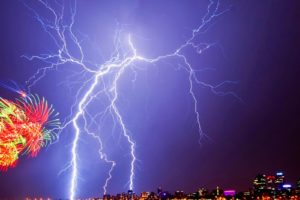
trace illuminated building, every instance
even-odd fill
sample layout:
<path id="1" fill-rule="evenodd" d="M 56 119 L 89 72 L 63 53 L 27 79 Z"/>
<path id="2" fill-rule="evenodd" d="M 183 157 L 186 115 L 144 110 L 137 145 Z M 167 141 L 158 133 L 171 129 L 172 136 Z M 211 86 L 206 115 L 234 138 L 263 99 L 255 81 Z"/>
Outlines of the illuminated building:
<path id="1" fill-rule="evenodd" d="M 223 190 L 218 187 L 216 189 L 212 191 L 212 195 L 216 197 L 219 197 L 223 195 Z"/>
<path id="2" fill-rule="evenodd" d="M 286 197 L 290 196 L 292 192 L 292 188 L 291 184 L 283 184 L 282 187 L 281 195 L 285 197 Z"/>
<path id="3" fill-rule="evenodd" d="M 199 197 L 204 197 L 204 196 L 208 195 L 208 190 L 204 188 L 199 188 L 198 193 Z"/>
<path id="4" fill-rule="evenodd" d="M 110 200 L 111 198 L 112 197 L 108 194 L 104 194 L 106 195 L 103 195 L 103 200 Z"/>
<path id="5" fill-rule="evenodd" d="M 159 199 L 159 198 L 155 192 L 151 192 L 148 198 L 149 199 L 153 199 L 151 200 L 156 199 L 154 200 L 158 199 Z"/>
<path id="6" fill-rule="evenodd" d="M 255 192 L 258 193 L 260 193 L 266 190 L 267 188 L 267 180 L 266 175 L 262 174 L 260 174 L 256 176 L 253 182 Z"/>
<path id="7" fill-rule="evenodd" d="M 159 197 L 159 199 L 163 200 L 172 199 L 173 199 L 171 194 L 169 192 L 165 191 L 163 193 L 162 191 Z"/>
<path id="8" fill-rule="evenodd" d="M 296 184 L 295 193 L 296 195 L 300 195 L 300 180 L 298 180 Z"/>
<path id="9" fill-rule="evenodd" d="M 268 176 L 266 177 L 267 179 L 267 189 L 270 190 L 274 190 L 275 188 L 275 176 Z"/>
<path id="10" fill-rule="evenodd" d="M 142 192 L 140 198 L 141 199 L 148 199 L 149 195 L 150 197 L 150 192 Z"/>
<path id="11" fill-rule="evenodd" d="M 298 180 L 296 184 L 296 188 L 299 189 L 300 189 L 300 180 Z"/>
<path id="12" fill-rule="evenodd" d="M 234 197 L 236 195 L 236 191 L 234 190 L 224 190 L 224 196 L 227 197 Z"/>
<path id="13" fill-rule="evenodd" d="M 182 199 L 186 198 L 186 196 L 184 192 L 185 191 L 181 191 L 177 190 L 175 193 L 175 194 L 174 198 L 178 199 Z"/>
<path id="14" fill-rule="evenodd" d="M 277 187 L 278 187 L 282 186 L 285 182 L 285 178 L 283 172 L 277 172 L 276 175 L 275 183 Z"/>
<path id="15" fill-rule="evenodd" d="M 251 196 L 251 192 L 247 191 L 245 192 L 243 192 L 243 196 L 247 198 L 250 198 Z"/>
<path id="16" fill-rule="evenodd" d="M 270 175 L 266 177 L 267 179 L 267 187 L 266 187 L 268 194 L 274 197 L 276 194 L 276 187 L 275 180 L 276 180 L 275 176 Z"/>

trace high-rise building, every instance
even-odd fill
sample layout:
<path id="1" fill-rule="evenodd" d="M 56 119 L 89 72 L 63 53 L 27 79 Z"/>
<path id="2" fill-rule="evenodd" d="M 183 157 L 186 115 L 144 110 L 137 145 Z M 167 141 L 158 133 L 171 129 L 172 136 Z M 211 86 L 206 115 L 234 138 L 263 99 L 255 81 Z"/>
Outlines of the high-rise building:
<path id="1" fill-rule="evenodd" d="M 269 194 L 270 195 L 274 196 L 273 195 L 275 194 L 276 188 L 275 180 L 276 180 L 275 176 L 272 176 L 270 175 L 266 177 L 267 179 L 267 184 L 266 188 Z"/>
<path id="2" fill-rule="evenodd" d="M 110 200 L 111 199 L 111 195 L 107 194 L 106 194 L 104 195 L 103 196 L 103 200 Z"/>
<path id="3" fill-rule="evenodd" d="M 127 195 L 128 199 L 134 199 L 135 193 L 134 194 L 133 190 L 128 190 Z"/>
<path id="4" fill-rule="evenodd" d="M 285 182 L 285 180 L 284 173 L 282 172 L 277 172 L 275 178 L 276 176 L 275 181 L 275 183 L 277 187 L 281 187 Z"/>
<path id="5" fill-rule="evenodd" d="M 162 187 L 158 187 L 157 189 L 157 193 L 159 196 L 162 192 Z"/>
<path id="6" fill-rule="evenodd" d="M 216 197 L 219 197 L 223 195 L 223 190 L 218 187 L 212 191 L 212 195 Z"/>
<path id="7" fill-rule="evenodd" d="M 140 196 L 140 199 L 148 199 L 150 195 L 150 192 L 142 192 Z"/>
<path id="8" fill-rule="evenodd" d="M 300 196 L 300 180 L 298 180 L 295 187 L 295 194 Z"/>
<path id="9" fill-rule="evenodd" d="M 292 191 L 292 185 L 290 184 L 283 184 L 282 187 L 281 191 L 281 195 L 286 198 L 291 195 Z"/>
<path id="10" fill-rule="evenodd" d="M 267 192 L 268 192 L 267 185 L 267 178 L 265 174 L 258 174 L 255 178 L 253 182 L 254 191 L 253 191 L 255 196 L 260 196 Z"/>
<path id="11" fill-rule="evenodd" d="M 208 190 L 204 188 L 199 188 L 198 193 L 199 197 L 204 197 L 204 196 L 208 195 Z"/>
<path id="12" fill-rule="evenodd" d="M 259 190 L 263 189 L 266 189 L 267 183 L 267 179 L 266 175 L 262 174 L 260 174 L 256 176 L 253 182 L 254 188 L 255 189 L 261 189 Z"/>
<path id="13" fill-rule="evenodd" d="M 270 186 L 274 185 L 275 183 L 275 178 L 276 180 L 275 176 L 272 176 L 270 175 L 266 177 L 267 185 Z"/>

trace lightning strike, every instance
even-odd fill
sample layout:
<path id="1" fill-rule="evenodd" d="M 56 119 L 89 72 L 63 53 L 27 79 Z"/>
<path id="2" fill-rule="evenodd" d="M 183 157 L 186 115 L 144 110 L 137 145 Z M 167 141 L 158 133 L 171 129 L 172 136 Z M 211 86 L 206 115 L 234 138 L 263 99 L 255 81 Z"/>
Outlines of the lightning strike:
<path id="1" fill-rule="evenodd" d="M 55 70 L 59 67 L 67 67 L 66 64 L 74 64 L 81 67 L 81 74 L 89 74 L 90 78 L 83 82 L 77 93 L 71 119 L 66 122 L 62 127 L 61 132 L 68 126 L 72 125 L 75 134 L 72 143 L 71 152 L 72 158 L 70 162 L 62 172 L 71 169 L 71 173 L 69 193 L 69 199 L 74 200 L 78 189 L 78 165 L 80 165 L 78 158 L 78 148 L 80 137 L 82 137 L 84 132 L 96 140 L 99 144 L 99 148 L 98 152 L 101 159 L 111 166 L 104 184 L 102 188 L 105 195 L 109 182 L 112 178 L 112 173 L 117 163 L 109 159 L 107 155 L 99 132 L 89 131 L 89 124 L 98 124 L 97 116 L 91 116 L 88 111 L 87 107 L 93 102 L 97 96 L 103 96 L 109 100 L 109 104 L 101 111 L 97 115 L 101 116 L 110 115 L 121 130 L 121 134 L 127 141 L 130 152 L 130 156 L 129 189 L 134 191 L 135 166 L 137 161 L 136 154 L 136 144 L 126 125 L 126 121 L 121 113 L 117 103 L 119 98 L 118 88 L 120 80 L 126 70 L 132 70 L 137 77 L 137 71 L 133 65 L 135 62 L 151 64 L 155 64 L 163 60 L 174 58 L 178 59 L 178 64 L 182 64 L 184 70 L 187 74 L 189 85 L 189 93 L 193 103 L 193 112 L 194 112 L 199 135 L 199 140 L 205 135 L 202 129 L 200 121 L 200 114 L 198 110 L 198 102 L 194 89 L 198 85 L 208 89 L 213 93 L 220 96 L 231 95 L 238 98 L 233 92 L 227 92 L 219 91 L 220 87 L 226 84 L 232 84 L 232 81 L 225 81 L 218 84 L 214 85 L 201 81 L 197 78 L 197 70 L 189 63 L 188 59 L 182 51 L 188 47 L 194 49 L 196 53 L 200 54 L 217 44 L 213 43 L 201 43 L 194 41 L 198 36 L 206 32 L 214 19 L 228 11 L 228 9 L 220 10 L 220 4 L 219 0 L 210 0 L 206 13 L 201 20 L 200 25 L 191 31 L 191 36 L 185 40 L 172 52 L 152 58 L 143 57 L 139 55 L 130 35 L 127 38 L 124 45 L 120 37 L 116 39 L 115 49 L 112 56 L 103 64 L 91 63 L 85 60 L 85 53 L 80 40 L 73 31 L 77 6 L 76 1 L 69 5 L 70 16 L 68 25 L 64 20 L 67 7 L 62 3 L 56 2 L 56 8 L 52 7 L 48 1 L 38 0 L 39 4 L 46 9 L 52 15 L 53 20 L 43 18 L 34 8 L 24 1 L 24 5 L 31 11 L 44 30 L 54 42 L 57 47 L 57 53 L 53 54 L 45 54 L 30 56 L 22 56 L 30 61 L 39 60 L 48 65 L 38 69 L 36 73 L 28 79 L 28 84 L 29 88 L 34 86 L 39 81 L 46 76 L 48 71 Z M 79 52 L 79 56 L 73 55 L 69 49 L 69 42 L 66 35 L 70 35 L 70 40 Z M 124 53 L 119 50 L 119 46 L 127 46 L 127 51 Z M 80 125 L 80 120 L 84 120 L 84 126 Z"/>

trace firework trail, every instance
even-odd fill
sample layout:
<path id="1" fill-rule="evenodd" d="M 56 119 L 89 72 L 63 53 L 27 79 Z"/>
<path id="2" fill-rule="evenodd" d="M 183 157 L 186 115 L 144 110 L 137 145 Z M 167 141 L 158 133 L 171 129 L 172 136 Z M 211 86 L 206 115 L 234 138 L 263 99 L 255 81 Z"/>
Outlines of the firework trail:
<path id="1" fill-rule="evenodd" d="M 62 171 L 71 170 L 69 197 L 73 200 L 76 196 L 78 181 L 78 165 L 80 165 L 77 153 L 80 137 L 83 137 L 82 133 L 86 133 L 96 140 L 99 145 L 99 155 L 110 167 L 107 178 L 103 187 L 104 195 L 107 191 L 108 182 L 112 179 L 112 172 L 117 163 L 107 157 L 101 136 L 101 127 L 102 119 L 109 117 L 113 120 L 114 126 L 120 128 L 120 133 L 127 141 L 131 158 L 128 186 L 130 190 L 134 190 L 134 180 L 136 164 L 136 144 L 131 133 L 127 128 L 126 121 L 123 116 L 118 105 L 120 80 L 126 71 L 130 70 L 137 75 L 139 68 L 135 65 L 143 65 L 151 66 L 163 60 L 174 59 L 182 66 L 187 76 L 189 83 L 189 91 L 190 96 L 193 101 L 193 109 L 200 139 L 205 135 L 202 129 L 200 121 L 200 114 L 198 111 L 198 102 L 195 93 L 195 88 L 201 86 L 208 89 L 213 93 L 220 96 L 229 95 L 237 97 L 233 92 L 224 92 L 219 90 L 223 85 L 235 83 L 231 81 L 225 81 L 215 85 L 210 84 L 199 80 L 197 76 L 198 70 L 193 67 L 184 53 L 184 49 L 191 48 L 199 55 L 215 45 L 215 43 L 208 43 L 198 42 L 200 35 L 206 32 L 217 17 L 228 11 L 228 9 L 220 10 L 220 2 L 217 0 L 210 0 L 208 5 L 206 14 L 202 17 L 197 27 L 191 31 L 191 35 L 173 50 L 167 54 L 158 56 L 153 58 L 149 58 L 139 55 L 139 51 L 135 48 L 133 39 L 130 34 L 125 34 L 121 31 L 116 31 L 116 35 L 114 43 L 114 50 L 110 57 L 103 63 L 94 63 L 86 59 L 86 55 L 80 38 L 74 30 L 75 18 L 77 10 L 77 1 L 57 2 L 51 3 L 48 1 L 39 0 L 35 5 L 24 2 L 24 5 L 34 14 L 35 18 L 52 40 L 57 48 L 56 53 L 50 54 L 43 54 L 31 56 L 22 56 L 30 61 L 39 60 L 47 66 L 39 68 L 33 76 L 28 79 L 27 83 L 30 88 L 46 76 L 48 71 L 75 65 L 80 67 L 80 71 L 76 76 L 87 77 L 82 83 L 75 96 L 75 102 L 71 110 L 71 116 L 63 125 L 60 130 L 63 131 L 67 126 L 72 126 L 74 133 L 74 138 L 72 142 L 71 152 L 72 158 L 68 165 Z M 88 108 L 98 98 L 104 99 L 108 103 L 101 108 L 96 114 L 90 114 Z M 36 10 L 36 4 L 48 12 L 46 18 Z M 90 130 L 93 125 L 99 127 L 97 132 Z M 76 49 L 77 54 L 73 53 L 72 49 Z"/>
<path id="2" fill-rule="evenodd" d="M 0 170 L 4 171 L 11 167 L 15 167 L 17 163 L 19 156 L 23 154 L 27 154 L 31 157 L 35 157 L 38 153 L 40 149 L 50 143 L 55 139 L 55 134 L 48 128 L 59 127 L 59 121 L 57 118 L 58 114 L 54 114 L 52 106 L 49 107 L 48 104 L 44 98 L 40 99 L 38 95 L 25 95 L 27 96 L 15 100 L 14 102 L 6 99 L 0 98 Z"/>
<path id="3" fill-rule="evenodd" d="M 18 94 L 22 97 L 25 98 L 29 92 L 27 92 L 25 88 L 21 87 L 15 82 L 11 80 L 12 81 L 7 82 L 9 83 L 3 82 L 0 81 L 0 87 L 2 87 L 10 91 Z"/>

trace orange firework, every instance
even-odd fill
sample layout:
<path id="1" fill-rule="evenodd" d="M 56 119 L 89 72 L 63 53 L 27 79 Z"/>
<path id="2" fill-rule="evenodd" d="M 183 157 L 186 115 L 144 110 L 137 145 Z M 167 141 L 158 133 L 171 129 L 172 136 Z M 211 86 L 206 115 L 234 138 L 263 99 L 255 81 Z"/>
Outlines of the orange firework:
<path id="1" fill-rule="evenodd" d="M 49 128 L 54 128 L 59 126 L 59 119 L 48 120 L 50 116 L 56 117 L 58 114 L 53 115 L 53 110 L 51 105 L 50 108 L 44 98 L 40 99 L 37 95 L 26 96 L 25 98 L 18 99 L 14 102 L 1 98 L 0 99 L 0 169 L 5 170 L 16 165 L 19 155 L 25 153 L 32 157 L 36 156 L 42 147 L 46 145 L 53 137 L 53 131 L 50 131 Z"/>

